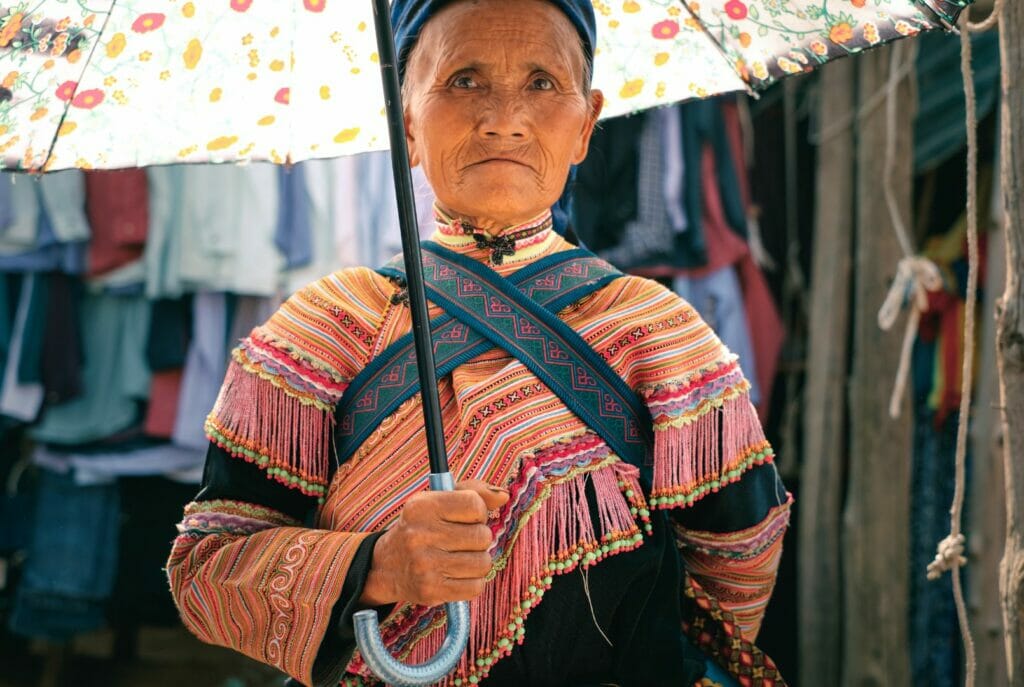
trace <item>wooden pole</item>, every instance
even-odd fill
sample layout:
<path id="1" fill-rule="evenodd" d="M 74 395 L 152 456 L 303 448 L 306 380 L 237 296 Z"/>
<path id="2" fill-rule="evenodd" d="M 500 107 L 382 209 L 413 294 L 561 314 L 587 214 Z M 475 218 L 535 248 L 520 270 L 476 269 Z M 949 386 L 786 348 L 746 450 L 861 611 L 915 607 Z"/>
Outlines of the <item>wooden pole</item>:
<path id="1" fill-rule="evenodd" d="M 890 335 L 881 333 L 876 319 L 902 254 L 884 199 L 885 153 L 888 144 L 885 106 L 862 113 L 857 144 L 857 227 L 855 241 L 852 372 L 850 382 L 850 455 L 846 505 L 843 518 L 844 641 L 842 686 L 847 687 L 902 687 L 909 684 L 908 631 L 909 500 L 911 425 L 906 400 L 900 420 L 889 418 L 888 405 L 900 353 L 902 327 L 898 325 Z M 897 93 L 899 101 L 893 130 L 896 166 L 892 181 L 899 210 L 908 226 L 911 202 L 913 94 L 909 80 L 901 81 Z M 858 56 L 860 101 L 886 89 L 889 78 L 892 46 Z"/>
<path id="2" fill-rule="evenodd" d="M 1024 127 L 1024 1 L 1005 2 L 1000 24 L 1001 83 L 1002 91 L 1000 133 L 1001 188 L 1005 221 L 1006 257 L 1005 291 L 999 307 L 997 331 L 997 361 L 999 369 L 1006 499 L 1006 541 L 1000 572 L 1000 583 L 1009 683 L 1014 687 L 1024 687 L 1024 320 L 1024 285 L 1021 278 L 1024 271 Z"/>
<path id="3" fill-rule="evenodd" d="M 854 207 L 854 155 L 853 126 L 836 126 L 856 110 L 855 60 L 840 60 L 827 65 L 821 70 L 819 117 L 822 135 L 817 152 L 816 210 L 811 283 L 808 370 L 804 400 L 804 458 L 801 473 L 801 497 L 799 507 L 798 611 L 799 615 L 799 673 L 802 684 L 839 685 L 841 672 L 842 603 L 839 537 L 844 458 L 846 454 L 845 421 L 848 362 L 850 276 Z"/>

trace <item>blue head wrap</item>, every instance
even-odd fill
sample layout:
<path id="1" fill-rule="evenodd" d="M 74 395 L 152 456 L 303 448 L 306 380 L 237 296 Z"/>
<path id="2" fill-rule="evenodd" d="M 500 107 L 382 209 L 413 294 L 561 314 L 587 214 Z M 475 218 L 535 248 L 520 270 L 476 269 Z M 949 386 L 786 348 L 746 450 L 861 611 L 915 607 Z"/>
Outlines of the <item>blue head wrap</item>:
<path id="1" fill-rule="evenodd" d="M 394 0 L 391 7 L 391 20 L 395 38 L 400 80 L 404 78 L 406 63 L 409 54 L 418 39 L 423 27 L 438 11 L 455 0 Z M 592 66 L 596 33 L 596 20 L 591 0 L 546 0 L 563 12 L 575 27 L 582 41 L 586 62 Z M 555 227 L 560 233 L 564 233 L 568 223 L 571 204 L 571 187 L 575 174 L 575 167 L 570 172 L 569 179 L 562 196 L 553 209 Z"/>

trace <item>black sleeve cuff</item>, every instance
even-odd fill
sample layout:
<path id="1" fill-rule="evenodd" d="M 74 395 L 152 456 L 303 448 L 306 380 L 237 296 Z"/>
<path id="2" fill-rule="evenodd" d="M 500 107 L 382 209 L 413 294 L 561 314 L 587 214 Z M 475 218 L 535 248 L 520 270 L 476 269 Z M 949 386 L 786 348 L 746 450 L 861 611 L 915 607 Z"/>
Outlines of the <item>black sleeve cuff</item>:
<path id="1" fill-rule="evenodd" d="M 366 538 L 360 545 L 351 563 L 339 598 L 332 611 L 330 624 L 314 663 L 312 674 L 313 678 L 313 687 L 335 687 L 340 681 L 355 649 L 354 628 L 352 618 L 354 613 L 361 609 L 359 603 L 371 566 L 375 544 L 384 531 L 380 531 Z M 392 605 L 377 607 L 378 613 L 383 616 L 390 612 Z"/>
<path id="2" fill-rule="evenodd" d="M 728 485 L 717 492 L 709 494 L 689 508 L 672 510 L 672 517 L 686 529 L 723 533 L 740 531 L 755 526 L 766 518 L 770 510 L 787 500 L 787 492 L 773 464 L 763 464 L 750 470 L 738 481 Z"/>

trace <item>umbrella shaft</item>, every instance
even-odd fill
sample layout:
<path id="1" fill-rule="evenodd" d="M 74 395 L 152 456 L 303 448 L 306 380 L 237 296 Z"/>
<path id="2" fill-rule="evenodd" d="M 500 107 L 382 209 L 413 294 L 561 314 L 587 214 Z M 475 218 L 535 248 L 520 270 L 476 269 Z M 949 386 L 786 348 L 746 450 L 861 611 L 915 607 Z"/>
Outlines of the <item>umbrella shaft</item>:
<path id="1" fill-rule="evenodd" d="M 373 0 L 377 43 L 383 83 L 401 235 L 412 321 L 412 326 L 423 407 L 425 428 L 431 473 L 438 474 L 448 473 L 448 469 L 433 350 L 423 277 L 417 218 L 409 160 L 394 38 L 389 18 L 390 11 L 388 0 Z"/>

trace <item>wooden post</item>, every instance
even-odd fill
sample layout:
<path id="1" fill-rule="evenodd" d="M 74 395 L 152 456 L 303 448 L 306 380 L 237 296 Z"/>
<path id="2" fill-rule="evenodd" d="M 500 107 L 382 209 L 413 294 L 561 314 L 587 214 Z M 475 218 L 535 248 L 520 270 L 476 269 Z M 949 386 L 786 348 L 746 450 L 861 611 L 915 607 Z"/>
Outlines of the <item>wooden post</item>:
<path id="1" fill-rule="evenodd" d="M 854 208 L 854 157 L 853 124 L 842 126 L 856 108 L 855 60 L 839 60 L 823 67 L 819 84 L 821 138 L 817 154 L 816 211 L 811 282 L 808 369 L 804 398 L 804 440 L 799 511 L 798 607 L 799 623 L 799 675 L 802 684 L 839 685 L 841 672 L 842 602 L 839 538 L 843 475 L 846 452 L 845 420 L 848 364 L 850 277 Z"/>
<path id="2" fill-rule="evenodd" d="M 857 149 L 857 227 L 855 241 L 852 372 L 850 382 L 850 455 L 846 507 L 843 516 L 844 641 L 842 686 L 846 687 L 902 687 L 909 684 L 908 631 L 908 595 L 909 489 L 912 436 L 907 399 L 900 420 L 891 420 L 887 411 L 900 351 L 902 326 L 887 334 L 880 332 L 876 318 L 902 255 L 883 196 L 887 122 L 885 106 L 866 112 L 860 121 Z M 911 201 L 913 96 L 908 79 L 899 85 L 894 133 L 896 168 L 892 179 L 900 213 L 908 227 Z M 898 45 L 858 55 L 859 87 L 861 101 L 885 89 L 889 81 L 891 53 Z"/>
<path id="3" fill-rule="evenodd" d="M 967 540 L 970 564 L 967 575 L 968 607 L 976 646 L 977 662 L 976 684 L 988 687 L 1008 687 L 1001 604 L 998 586 L 999 568 L 1005 540 L 1006 505 L 1003 499 L 992 497 L 1004 492 L 1002 444 L 1003 440 L 999 405 L 996 363 L 995 303 L 1004 290 L 1005 241 L 1000 220 L 997 226 L 990 228 L 987 239 L 987 278 L 984 287 L 984 302 L 979 319 L 981 324 L 979 365 L 970 426 L 972 459 Z M 990 216 L 987 207 L 983 216 Z"/>
<path id="4" fill-rule="evenodd" d="M 1006 254 L 1006 284 L 998 315 L 997 349 L 1004 442 L 1003 446 L 1006 504 L 1006 541 L 1000 572 L 1000 582 L 1009 682 L 1014 687 L 1024 687 L 1024 284 L 1021 277 L 1024 272 L 1024 128 L 1024 2 L 1010 1 L 1004 4 L 1000 25 L 1001 80 L 1002 91 L 1000 148 L 1001 184 L 1005 222 Z"/>

